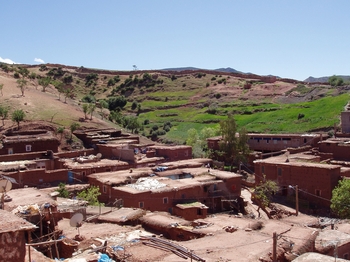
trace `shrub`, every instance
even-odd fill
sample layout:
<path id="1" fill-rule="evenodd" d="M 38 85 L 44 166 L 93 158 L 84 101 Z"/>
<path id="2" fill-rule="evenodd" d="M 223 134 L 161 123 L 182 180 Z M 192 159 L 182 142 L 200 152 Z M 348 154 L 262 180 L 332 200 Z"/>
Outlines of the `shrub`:
<path id="1" fill-rule="evenodd" d="M 143 124 L 146 125 L 148 125 L 150 123 L 149 119 L 145 119 Z"/>

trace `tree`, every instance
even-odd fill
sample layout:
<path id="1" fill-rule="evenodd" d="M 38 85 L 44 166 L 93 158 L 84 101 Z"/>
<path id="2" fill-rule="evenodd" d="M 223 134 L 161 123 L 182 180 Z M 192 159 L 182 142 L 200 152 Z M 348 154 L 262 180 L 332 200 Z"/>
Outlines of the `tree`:
<path id="1" fill-rule="evenodd" d="M 186 145 L 188 145 L 194 147 L 194 145 L 198 142 L 199 136 L 197 130 L 194 128 L 192 128 L 187 131 L 187 136 Z"/>
<path id="2" fill-rule="evenodd" d="M 90 115 L 90 120 L 92 120 L 92 116 L 94 111 L 95 111 L 96 107 L 96 104 L 92 103 L 90 103 L 88 107 L 88 112 Z"/>
<path id="3" fill-rule="evenodd" d="M 330 85 L 335 87 L 338 86 L 342 86 L 344 84 L 344 80 L 340 77 L 334 75 L 330 77 L 329 76 L 328 82 Z"/>
<path id="4" fill-rule="evenodd" d="M 68 97 L 72 97 L 74 94 L 73 86 L 69 85 L 67 85 L 63 87 L 63 91 L 65 98 L 65 100 L 64 102 L 65 104 Z"/>
<path id="5" fill-rule="evenodd" d="M 59 182 L 58 189 L 55 191 L 59 192 L 59 197 L 68 198 L 69 194 L 68 190 L 66 188 L 66 184 L 61 182 L 60 184 Z"/>
<path id="6" fill-rule="evenodd" d="M 45 78 L 40 78 L 39 80 L 39 84 L 43 87 L 42 91 L 45 92 L 47 87 L 51 82 L 51 77 L 43 77 Z"/>
<path id="7" fill-rule="evenodd" d="M 137 130 L 140 126 L 140 124 L 139 124 L 136 116 L 129 116 L 124 118 L 124 122 L 123 126 L 128 129 L 131 130 L 132 133 Z"/>
<path id="8" fill-rule="evenodd" d="M 127 103 L 127 101 L 125 97 L 123 96 L 118 96 L 116 97 L 110 97 L 108 100 L 109 110 L 112 111 L 118 108 L 119 106 L 119 108 L 123 108 Z"/>
<path id="9" fill-rule="evenodd" d="M 90 186 L 90 187 L 82 191 L 77 194 L 77 197 L 84 200 L 88 202 L 88 205 L 91 205 L 96 206 L 100 204 L 100 203 L 98 200 L 98 196 L 102 194 L 99 191 L 99 187 L 97 186 Z"/>
<path id="10" fill-rule="evenodd" d="M 64 127 L 58 127 L 57 132 L 59 135 L 60 133 L 60 140 L 61 142 L 62 138 L 64 131 Z"/>
<path id="11" fill-rule="evenodd" d="M 260 184 L 256 186 L 252 195 L 253 199 L 258 205 L 258 211 L 260 217 L 260 211 L 259 213 L 260 208 L 262 209 L 269 215 L 266 211 L 266 207 L 270 205 L 273 195 L 277 193 L 279 189 L 279 188 L 276 182 L 271 180 L 265 180 L 264 178 L 264 180 L 260 182 Z"/>
<path id="12" fill-rule="evenodd" d="M 99 101 L 100 108 L 100 112 L 102 119 L 104 119 L 104 115 L 103 110 L 106 108 L 108 108 L 108 102 L 102 99 L 102 100 Z"/>
<path id="13" fill-rule="evenodd" d="M 17 87 L 20 88 L 22 95 L 23 96 L 24 96 L 24 92 L 27 84 L 27 81 L 26 80 L 22 78 L 23 79 L 18 79 L 17 82 Z"/>
<path id="14" fill-rule="evenodd" d="M 20 109 L 16 110 L 12 113 L 12 121 L 17 122 L 18 128 L 19 130 L 19 126 L 20 122 L 24 120 L 25 114 L 23 110 L 22 109 L 18 110 Z"/>
<path id="15" fill-rule="evenodd" d="M 4 107 L 1 107 L 0 105 L 0 116 L 2 120 L 2 124 L 4 127 L 4 121 L 8 116 L 9 109 Z"/>
<path id="16" fill-rule="evenodd" d="M 72 140 L 73 132 L 76 130 L 80 127 L 79 123 L 74 122 L 74 124 L 73 122 L 70 126 L 71 134 L 70 140 Z"/>
<path id="17" fill-rule="evenodd" d="M 89 104 L 85 103 L 82 105 L 82 107 L 84 114 L 84 119 L 87 119 L 87 115 L 89 108 Z"/>
<path id="18" fill-rule="evenodd" d="M 246 159 L 249 153 L 249 147 L 247 143 L 248 141 L 248 136 L 246 131 L 243 127 L 237 135 L 237 126 L 235 121 L 233 115 L 230 114 L 227 119 L 220 122 L 220 132 L 222 136 L 222 139 L 220 143 L 220 148 L 221 152 L 225 157 L 227 163 L 230 164 L 231 170 L 235 164 L 239 164 L 241 162 L 246 162 Z"/>
<path id="19" fill-rule="evenodd" d="M 344 179 L 339 181 L 337 187 L 334 188 L 332 192 L 331 204 L 331 208 L 333 212 L 337 214 L 340 218 L 350 218 L 350 180 L 346 179 Z"/>
<path id="20" fill-rule="evenodd" d="M 53 80 L 55 81 L 52 81 L 52 83 L 58 91 L 59 93 L 59 99 L 60 101 L 60 97 L 63 92 L 64 94 L 64 87 L 63 82 L 57 80 Z"/>
<path id="21" fill-rule="evenodd" d="M 0 90 L 1 96 L 3 96 L 3 92 L 2 92 L 4 84 L 0 84 Z"/>

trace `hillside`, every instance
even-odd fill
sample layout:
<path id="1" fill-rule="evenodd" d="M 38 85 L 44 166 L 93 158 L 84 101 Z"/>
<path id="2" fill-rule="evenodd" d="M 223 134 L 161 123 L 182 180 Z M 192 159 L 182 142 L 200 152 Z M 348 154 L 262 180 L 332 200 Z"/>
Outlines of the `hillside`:
<path id="1" fill-rule="evenodd" d="M 239 127 L 244 127 L 250 132 L 292 132 L 329 131 L 334 125 L 339 123 L 339 115 L 348 100 L 348 86 L 334 88 L 326 84 L 311 84 L 290 79 L 282 79 L 271 76 L 264 76 L 208 70 L 193 70 L 171 71 L 160 70 L 146 71 L 111 71 L 51 64 L 31 66 L 27 65 L 2 65 L 0 71 L 0 84 L 4 84 L 3 95 L 0 99 L 2 106 L 9 106 L 12 110 L 20 108 L 26 111 L 26 120 L 45 120 L 68 128 L 71 123 L 79 121 L 82 126 L 98 127 L 114 125 L 113 123 L 105 120 L 109 116 L 112 121 L 131 130 L 154 139 L 161 139 L 165 142 L 183 143 L 190 128 L 200 131 L 205 127 L 218 128 L 218 123 L 230 113 L 234 114 Z M 88 116 L 84 121 L 83 102 L 111 101 L 111 97 L 122 98 L 122 110 L 118 114 L 118 108 L 102 108 L 98 102 L 91 121 Z M 22 78 L 24 73 L 27 83 L 23 98 L 17 84 L 17 79 Z M 50 83 L 43 93 L 43 86 L 39 84 L 40 78 L 50 78 Z M 131 119 L 137 119 L 139 126 L 134 128 L 125 123 Z M 68 89 L 74 92 L 67 94 Z M 8 124 L 13 122 L 7 119 Z"/>

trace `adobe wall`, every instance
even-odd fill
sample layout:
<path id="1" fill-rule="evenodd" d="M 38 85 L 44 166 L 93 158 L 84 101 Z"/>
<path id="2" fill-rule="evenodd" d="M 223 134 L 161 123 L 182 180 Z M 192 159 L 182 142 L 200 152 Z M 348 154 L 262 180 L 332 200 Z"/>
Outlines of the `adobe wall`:
<path id="1" fill-rule="evenodd" d="M 350 111 L 345 111 L 341 112 L 341 127 L 342 133 L 350 133 Z"/>
<path id="2" fill-rule="evenodd" d="M 53 139 L 47 140 L 48 139 L 41 140 L 43 139 L 37 139 L 39 140 L 24 141 L 6 142 L 3 143 L 3 147 L 0 153 L 1 154 L 8 154 L 8 151 L 11 147 L 13 154 L 15 154 L 33 152 L 37 152 L 46 151 L 50 150 L 54 152 L 58 152 L 58 147 L 59 143 L 57 139 Z M 28 152 L 27 146 L 31 146 L 30 150 Z"/>
<path id="3" fill-rule="evenodd" d="M 156 156 L 163 157 L 167 159 L 167 161 L 176 161 L 190 159 L 192 158 L 192 148 L 190 147 L 186 148 L 180 148 L 176 149 L 170 148 L 155 148 L 156 152 Z"/>
<path id="4" fill-rule="evenodd" d="M 123 199 L 123 207 L 139 208 L 139 202 L 143 202 L 143 208 L 152 211 L 163 211 L 172 213 L 173 208 L 178 204 L 187 203 L 192 201 L 195 202 L 200 202 L 208 206 L 211 212 L 222 210 L 221 196 L 224 194 L 223 190 L 227 190 L 226 185 L 219 179 L 215 184 L 210 184 L 206 186 L 198 185 L 191 186 L 184 188 L 179 188 L 175 190 L 163 192 L 155 192 L 147 191 L 134 194 L 123 191 L 116 187 L 113 187 L 111 191 L 111 198 L 114 202 L 115 199 Z M 165 201 L 163 198 L 169 198 Z"/>
<path id="5" fill-rule="evenodd" d="M 187 220 L 192 221 L 198 219 L 203 219 L 207 217 L 207 209 L 205 208 L 194 207 L 190 207 L 182 209 L 182 208 L 175 207 L 173 210 L 174 211 L 174 215 L 177 216 L 181 217 Z M 200 209 L 200 214 L 198 214 L 198 209 Z"/>
<path id="6" fill-rule="evenodd" d="M 333 159 L 337 160 L 346 161 L 350 161 L 350 145 L 348 144 L 344 144 L 332 143 L 322 142 L 324 143 L 319 143 L 319 151 L 323 153 L 330 153 L 333 155 Z"/>
<path id="7" fill-rule="evenodd" d="M 55 153 L 55 157 L 56 156 L 60 158 L 71 158 L 78 157 L 86 155 L 90 155 L 92 154 L 94 155 L 98 153 L 95 149 L 84 149 L 82 150 L 75 151 L 63 152 Z"/>
<path id="8" fill-rule="evenodd" d="M 332 198 L 332 190 L 337 186 L 339 178 L 341 178 L 340 167 L 328 168 L 326 164 L 324 168 L 313 166 L 305 166 L 281 165 L 269 163 L 265 163 L 255 162 L 256 184 L 260 183 L 263 177 L 262 170 L 262 165 L 264 168 L 264 172 L 266 179 L 276 181 L 280 187 L 286 187 L 298 185 L 301 190 L 306 192 L 309 194 L 304 194 L 303 197 L 315 203 L 315 202 L 328 208 L 330 204 L 329 200 Z M 315 197 L 312 195 L 317 195 L 317 189 L 320 193 L 322 198 Z"/>
<path id="9" fill-rule="evenodd" d="M 7 150 L 6 149 L 6 153 L 2 155 L 0 154 L 0 162 L 18 161 L 23 160 L 31 160 L 39 158 L 47 157 L 48 152 L 45 150 L 46 151 L 36 152 L 23 153 L 15 154 L 7 154 Z"/>
<path id="10" fill-rule="evenodd" d="M 25 259 L 26 248 L 25 247 L 25 231 L 14 231 L 16 232 L 12 232 L 0 233 L 0 261 L 13 262 L 17 262 L 24 261 Z"/>
<path id="11" fill-rule="evenodd" d="M 121 148 L 116 147 L 112 147 L 108 146 L 98 145 L 98 152 L 102 154 L 103 158 L 116 159 L 124 161 L 128 161 L 133 162 L 135 161 L 135 157 L 134 150 L 132 149 Z"/>

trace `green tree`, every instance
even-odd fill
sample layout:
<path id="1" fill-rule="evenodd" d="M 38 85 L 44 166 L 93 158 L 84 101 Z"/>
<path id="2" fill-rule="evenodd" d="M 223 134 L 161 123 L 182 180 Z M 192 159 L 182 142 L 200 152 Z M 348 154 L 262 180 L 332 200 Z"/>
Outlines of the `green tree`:
<path id="1" fill-rule="evenodd" d="M 88 108 L 88 112 L 90 115 L 90 120 L 92 120 L 92 116 L 96 108 L 96 104 L 94 103 L 90 103 Z"/>
<path id="2" fill-rule="evenodd" d="M 84 200 L 88 202 L 88 205 L 96 206 L 101 204 L 100 203 L 98 200 L 98 196 L 102 194 L 99 191 L 99 187 L 97 186 L 90 186 L 90 187 L 82 191 L 77 194 L 77 197 Z"/>
<path id="3" fill-rule="evenodd" d="M 108 108 L 108 102 L 102 99 L 102 100 L 99 101 L 100 113 L 103 120 L 104 118 L 104 114 L 103 110 L 107 108 Z"/>
<path id="4" fill-rule="evenodd" d="M 58 80 L 53 80 L 51 83 L 54 85 L 57 90 L 59 94 L 59 98 L 58 98 L 60 101 L 60 97 L 63 92 L 64 94 L 64 86 L 63 82 L 62 82 Z"/>
<path id="5" fill-rule="evenodd" d="M 3 92 L 2 92 L 4 84 L 2 82 L 0 85 L 0 90 L 1 96 L 3 96 Z"/>
<path id="6" fill-rule="evenodd" d="M 82 107 L 84 114 L 84 119 L 87 119 L 87 114 L 89 110 L 89 104 L 85 103 L 82 105 Z"/>
<path id="7" fill-rule="evenodd" d="M 59 192 L 59 197 L 68 198 L 69 194 L 68 190 L 66 188 L 66 184 L 64 183 L 59 183 L 58 188 L 56 191 Z"/>
<path id="8" fill-rule="evenodd" d="M 350 180 L 346 179 L 341 179 L 338 183 L 337 187 L 334 188 L 332 192 L 331 204 L 330 208 L 331 207 L 332 211 L 336 214 L 341 218 L 350 218 Z"/>
<path id="9" fill-rule="evenodd" d="M 9 110 L 10 109 L 0 106 L 0 116 L 2 120 L 2 124 L 4 127 L 4 120 L 7 119 Z"/>
<path id="10" fill-rule="evenodd" d="M 237 165 L 241 162 L 246 162 L 246 159 L 249 153 L 248 138 L 247 131 L 243 128 L 237 133 L 237 126 L 235 121 L 233 115 L 230 114 L 227 119 L 220 122 L 220 132 L 222 136 L 222 139 L 220 143 L 220 151 L 224 156 L 226 160 L 224 161 L 231 166 L 231 171 L 235 164 Z"/>
<path id="11" fill-rule="evenodd" d="M 47 87 L 51 82 L 51 77 L 43 77 L 45 78 L 40 78 L 39 80 L 39 84 L 43 87 L 42 91 L 45 92 Z"/>
<path id="12" fill-rule="evenodd" d="M 80 127 L 79 123 L 73 122 L 70 126 L 71 135 L 70 140 L 72 140 L 73 132 L 79 128 Z"/>
<path id="13" fill-rule="evenodd" d="M 334 76 L 329 77 L 328 82 L 331 86 L 337 87 L 338 86 L 342 86 L 344 84 L 344 80 L 341 77 L 333 75 Z"/>
<path id="14" fill-rule="evenodd" d="M 64 127 L 58 127 L 57 132 L 59 135 L 60 133 L 60 140 L 61 142 L 64 132 Z"/>
<path id="15" fill-rule="evenodd" d="M 140 125 L 138 121 L 136 116 L 127 116 L 129 117 L 124 117 L 124 121 L 123 126 L 128 129 L 133 133 L 138 130 L 139 127 L 140 129 Z"/>
<path id="16" fill-rule="evenodd" d="M 20 122 L 24 120 L 25 114 L 23 110 L 21 109 L 17 109 L 19 110 L 15 110 L 12 114 L 12 121 L 16 122 L 18 126 L 18 130 L 19 128 L 19 126 Z"/>
<path id="17" fill-rule="evenodd" d="M 186 145 L 192 146 L 192 147 L 198 142 L 199 136 L 197 130 L 194 128 L 192 128 L 187 131 L 187 136 Z"/>
<path id="18" fill-rule="evenodd" d="M 123 96 L 119 96 L 115 97 L 111 97 L 108 99 L 109 109 L 111 111 L 112 111 L 118 108 L 123 108 L 127 103 L 127 101 L 125 97 Z"/>
<path id="19" fill-rule="evenodd" d="M 276 182 L 271 180 L 265 180 L 264 178 L 264 180 L 260 182 L 260 184 L 256 186 L 252 195 L 253 200 L 258 204 L 258 209 L 259 215 L 260 217 L 260 211 L 259 213 L 260 208 L 262 209 L 269 215 L 266 211 L 266 207 L 270 205 L 273 195 L 277 193 L 279 189 L 279 188 Z"/>
<path id="20" fill-rule="evenodd" d="M 17 82 L 17 87 L 20 88 L 22 96 L 24 96 L 24 92 L 27 84 L 27 80 L 26 80 L 22 78 L 23 79 L 18 79 Z"/>

